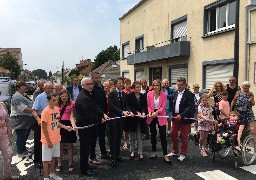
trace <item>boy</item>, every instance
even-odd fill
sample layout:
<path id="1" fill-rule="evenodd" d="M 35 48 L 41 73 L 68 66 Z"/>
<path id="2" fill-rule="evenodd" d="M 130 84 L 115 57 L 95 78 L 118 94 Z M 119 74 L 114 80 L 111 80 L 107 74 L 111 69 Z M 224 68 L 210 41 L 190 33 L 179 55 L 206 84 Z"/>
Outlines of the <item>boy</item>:
<path id="1" fill-rule="evenodd" d="M 226 91 L 222 92 L 221 95 L 222 99 L 219 103 L 220 117 L 220 121 L 224 119 L 228 119 L 229 118 L 230 110 L 230 105 L 228 101 L 227 102 L 228 95 Z"/>
<path id="2" fill-rule="evenodd" d="M 42 157 L 44 174 L 44 180 L 54 179 L 57 180 L 61 180 L 63 179 L 55 174 L 54 175 L 55 167 L 55 163 L 56 159 L 60 156 L 60 142 L 61 138 L 60 133 L 60 128 L 63 128 L 69 131 L 73 130 L 70 126 L 66 126 L 59 123 L 59 111 L 57 107 L 56 106 L 58 102 L 58 95 L 54 93 L 51 94 L 47 95 L 48 106 L 44 109 L 41 115 L 41 119 L 42 123 L 41 128 L 42 153 Z M 50 175 L 49 172 L 49 162 L 50 164 Z"/>

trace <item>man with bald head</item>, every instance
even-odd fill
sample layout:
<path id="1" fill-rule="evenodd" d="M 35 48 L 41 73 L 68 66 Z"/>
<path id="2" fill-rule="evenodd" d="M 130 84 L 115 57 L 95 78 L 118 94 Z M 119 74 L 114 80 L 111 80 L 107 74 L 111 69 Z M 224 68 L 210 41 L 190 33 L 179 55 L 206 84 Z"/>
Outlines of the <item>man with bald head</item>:
<path id="1" fill-rule="evenodd" d="M 35 98 L 34 103 L 32 108 L 33 110 L 33 114 L 37 122 L 36 126 L 34 128 L 34 163 L 38 165 L 38 167 L 41 167 L 42 163 L 41 150 L 42 146 L 41 143 L 40 139 L 41 141 L 41 114 L 44 109 L 48 106 L 47 97 L 47 95 L 51 94 L 53 91 L 53 84 L 49 82 L 48 82 L 44 84 L 44 92 L 40 94 Z"/>
<path id="2" fill-rule="evenodd" d="M 77 98 L 75 105 L 75 113 L 76 123 L 77 127 L 82 127 L 90 125 L 94 125 L 98 126 L 104 116 L 105 115 L 98 110 L 98 106 L 93 99 L 92 93 L 94 84 L 91 78 L 85 78 L 81 80 L 82 89 Z M 95 170 L 89 168 L 88 161 L 89 155 L 89 151 L 91 144 L 93 133 L 94 130 L 95 132 L 95 126 L 92 127 L 83 129 L 79 129 L 78 131 L 80 143 L 80 167 L 81 175 L 84 176 L 89 176 L 94 175 L 96 174 Z"/>
<path id="3" fill-rule="evenodd" d="M 58 96 L 59 94 L 62 90 L 63 89 L 63 85 L 60 83 L 55 83 L 53 86 L 53 92 L 57 94 Z"/>

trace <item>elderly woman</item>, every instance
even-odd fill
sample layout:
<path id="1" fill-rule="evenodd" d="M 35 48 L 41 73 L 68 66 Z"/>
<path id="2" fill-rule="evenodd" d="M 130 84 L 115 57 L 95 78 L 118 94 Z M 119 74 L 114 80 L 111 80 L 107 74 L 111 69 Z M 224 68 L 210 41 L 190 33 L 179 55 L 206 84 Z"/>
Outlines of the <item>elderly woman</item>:
<path id="1" fill-rule="evenodd" d="M 157 134 L 156 125 L 158 124 L 159 131 L 160 135 L 161 143 L 163 151 L 163 159 L 166 163 L 171 164 L 171 162 L 167 156 L 167 147 L 166 132 L 167 118 L 165 117 L 157 117 L 160 116 L 166 116 L 166 110 L 165 112 L 166 106 L 167 96 L 165 92 L 161 91 L 161 81 L 158 79 L 153 81 L 153 90 L 148 92 L 147 97 L 147 105 L 149 117 L 148 116 L 147 123 L 149 124 L 150 128 L 151 136 L 152 152 L 150 158 L 154 160 L 157 156 L 157 152 L 156 148 L 157 140 L 156 138 Z"/>
<path id="2" fill-rule="evenodd" d="M 11 100 L 11 115 L 10 115 L 13 126 L 15 130 L 16 136 L 17 138 L 16 143 L 17 151 L 18 155 L 22 157 L 31 155 L 27 150 L 26 146 L 26 142 L 28 138 L 31 129 L 34 125 L 36 122 L 32 114 L 32 101 L 25 97 L 24 94 L 26 90 L 26 85 L 24 82 L 20 81 L 16 83 L 16 92 L 13 96 Z"/>
<path id="3" fill-rule="evenodd" d="M 214 99 L 214 104 L 213 111 L 214 119 L 218 119 L 219 114 L 220 116 L 219 107 L 219 103 L 222 99 L 221 95 L 224 90 L 224 86 L 222 82 L 220 81 L 216 81 L 218 82 L 215 82 L 214 86 L 213 86 L 208 95 L 210 97 L 208 98 L 213 97 Z"/>
<path id="4" fill-rule="evenodd" d="M 242 87 L 241 91 L 237 91 L 233 100 L 231 104 L 231 108 L 235 107 L 234 108 L 234 110 L 240 113 L 240 124 L 237 137 L 238 145 L 236 148 L 239 150 L 240 150 L 241 144 L 241 138 L 242 132 L 249 122 L 254 120 L 254 114 L 251 107 L 255 105 L 254 96 L 252 92 L 251 93 L 249 89 L 250 87 L 250 83 L 247 81 L 246 81 L 242 83 Z"/>

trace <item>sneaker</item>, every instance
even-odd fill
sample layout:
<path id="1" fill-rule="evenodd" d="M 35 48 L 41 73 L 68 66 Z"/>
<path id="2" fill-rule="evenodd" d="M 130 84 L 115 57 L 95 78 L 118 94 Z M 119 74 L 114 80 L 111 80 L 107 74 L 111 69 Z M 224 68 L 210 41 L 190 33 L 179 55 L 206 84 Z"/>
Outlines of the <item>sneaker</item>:
<path id="1" fill-rule="evenodd" d="M 172 152 L 168 154 L 167 153 L 167 157 L 178 157 L 179 155 Z"/>
<path id="2" fill-rule="evenodd" d="M 183 161 L 186 157 L 184 155 L 180 155 L 178 159 L 179 161 Z"/>
<path id="3" fill-rule="evenodd" d="M 97 165 L 101 163 L 100 161 L 95 158 L 91 159 L 89 159 L 89 162 L 93 164 L 97 164 Z"/>
<path id="4" fill-rule="evenodd" d="M 54 174 L 50 174 L 49 177 L 50 180 L 64 180 L 62 178 L 57 175 L 53 173 Z"/>

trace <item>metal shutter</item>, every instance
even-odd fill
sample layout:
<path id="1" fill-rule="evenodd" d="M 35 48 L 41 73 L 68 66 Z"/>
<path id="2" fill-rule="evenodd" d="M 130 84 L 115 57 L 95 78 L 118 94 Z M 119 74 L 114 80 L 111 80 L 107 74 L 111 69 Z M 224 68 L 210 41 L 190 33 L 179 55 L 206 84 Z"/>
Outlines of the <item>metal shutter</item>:
<path id="1" fill-rule="evenodd" d="M 123 51 L 124 57 L 125 58 L 127 58 L 129 51 L 129 44 L 127 44 L 123 46 L 123 50 L 124 52 Z"/>
<path id="2" fill-rule="evenodd" d="M 182 22 L 173 26 L 173 39 L 179 38 L 182 37 L 187 36 L 187 21 L 183 21 L 185 22 Z"/>
<path id="3" fill-rule="evenodd" d="M 177 68 L 171 68 L 170 71 L 170 85 L 174 87 L 176 87 L 177 79 L 181 77 L 186 79 L 187 81 L 188 72 L 187 74 L 188 70 L 187 67 L 181 67 Z"/>
<path id="4" fill-rule="evenodd" d="M 211 89 L 216 81 L 221 81 L 224 85 L 229 83 L 228 81 L 230 76 L 234 76 L 233 75 L 234 64 L 223 64 L 221 65 L 210 65 L 206 66 L 206 75 L 205 79 L 206 83 L 206 89 Z"/>

